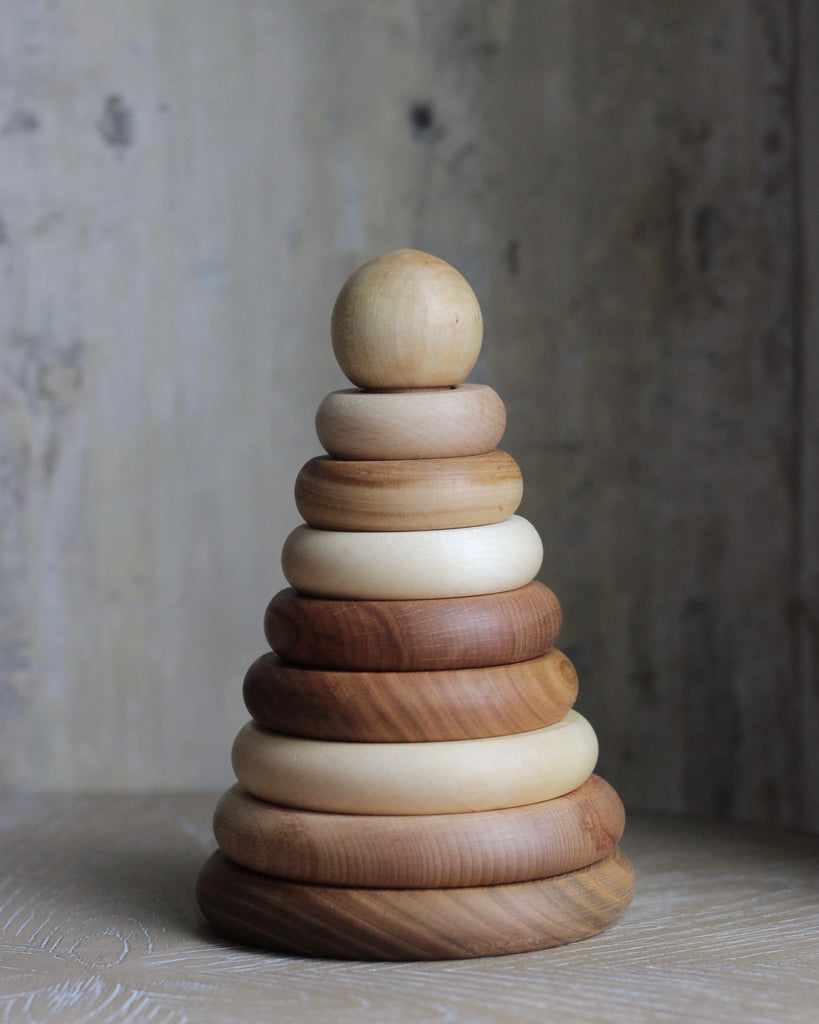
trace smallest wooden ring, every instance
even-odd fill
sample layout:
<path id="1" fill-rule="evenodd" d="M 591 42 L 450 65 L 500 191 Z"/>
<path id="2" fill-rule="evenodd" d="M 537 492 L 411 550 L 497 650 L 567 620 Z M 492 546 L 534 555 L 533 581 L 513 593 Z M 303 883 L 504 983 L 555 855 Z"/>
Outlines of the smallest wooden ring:
<path id="1" fill-rule="evenodd" d="M 476 384 L 462 384 L 457 387 L 397 392 L 371 392 L 353 389 L 335 391 L 326 396 L 319 406 L 315 420 L 317 436 L 325 451 L 337 459 L 368 460 L 427 459 L 483 454 L 496 448 L 505 430 L 506 410 L 503 401 L 490 386 Z"/>
<path id="2" fill-rule="evenodd" d="M 244 680 L 243 693 L 248 712 L 261 726 L 279 733 L 317 739 L 359 742 L 412 742 L 469 739 L 510 734 L 541 728 L 563 718 L 575 702 L 578 688 L 577 674 L 568 658 L 554 647 L 549 653 L 526 661 L 481 668 L 410 672 L 367 672 L 312 669 L 285 662 L 272 653 L 263 655 L 250 666 Z"/>

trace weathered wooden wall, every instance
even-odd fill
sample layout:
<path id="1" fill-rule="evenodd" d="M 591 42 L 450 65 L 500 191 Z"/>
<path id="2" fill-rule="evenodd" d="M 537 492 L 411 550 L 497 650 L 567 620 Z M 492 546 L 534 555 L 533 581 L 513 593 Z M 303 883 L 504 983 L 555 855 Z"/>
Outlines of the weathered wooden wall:
<path id="1" fill-rule="evenodd" d="M 581 670 L 581 704 L 601 736 L 601 768 L 631 805 L 819 826 L 817 763 L 817 397 L 815 271 L 817 265 L 815 17 L 809 5 L 761 0 L 673 3 L 537 0 L 244 1 L 192 0 L 14 0 L 0 7 L 0 541 L 0 783 L 30 788 L 182 788 L 228 784 L 230 740 L 245 717 L 239 690 L 245 667 L 264 647 L 260 621 L 266 601 L 283 583 L 277 560 L 282 540 L 297 521 L 291 486 L 301 464 L 319 451 L 311 418 L 323 394 L 344 384 L 328 345 L 329 312 L 338 287 L 360 262 L 405 244 L 430 250 L 459 266 L 479 294 L 488 328 L 475 379 L 492 383 L 509 406 L 506 447 L 521 463 L 527 490 L 522 510 L 545 537 L 544 579 L 560 594 L 567 618 L 563 644 Z"/>

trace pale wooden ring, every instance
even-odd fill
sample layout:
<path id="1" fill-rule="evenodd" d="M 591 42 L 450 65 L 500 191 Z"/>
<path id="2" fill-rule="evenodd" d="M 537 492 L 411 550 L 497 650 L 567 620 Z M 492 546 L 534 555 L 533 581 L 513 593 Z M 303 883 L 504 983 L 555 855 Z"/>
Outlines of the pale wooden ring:
<path id="1" fill-rule="evenodd" d="M 323 813 L 280 807 L 256 798 L 237 785 L 224 794 L 214 812 L 214 834 L 223 853 L 244 867 L 280 878 L 316 884 L 386 888 L 436 888 L 504 884 L 542 878 L 579 869 L 608 855 L 622 836 L 625 820 L 623 805 L 613 788 L 595 774 L 569 794 L 544 802 L 500 810 L 454 814 L 385 816 Z"/>
<path id="2" fill-rule="evenodd" d="M 555 593 L 537 580 L 524 587 L 494 595 L 402 601 L 339 600 L 309 597 L 287 588 L 275 595 L 265 611 L 264 632 L 271 647 L 285 660 L 316 668 L 363 671 L 409 671 L 455 669 L 501 665 L 540 657 L 555 644 L 562 626 L 562 611 Z"/>
<path id="3" fill-rule="evenodd" d="M 233 745 L 232 761 L 237 780 L 252 794 L 269 802 L 302 809 L 354 814 L 432 814 L 490 810 L 549 800 L 575 789 L 591 775 L 598 755 L 597 738 L 591 725 L 573 709 L 559 723 L 526 733 L 480 739 L 418 743 L 351 743 L 298 738 L 270 732 L 251 721 L 240 730 Z"/>
<path id="4" fill-rule="evenodd" d="M 513 514 L 519 506 L 523 491 L 521 471 L 511 456 L 499 449 L 486 454 L 438 459 L 406 460 L 339 460 L 325 456 L 312 459 L 299 471 L 295 486 L 296 506 L 306 524 L 316 529 L 364 531 L 404 531 L 460 528 L 501 522 Z"/>
<path id="5" fill-rule="evenodd" d="M 292 531 L 283 544 L 281 560 L 284 576 L 292 587 L 304 594 L 327 597 L 381 600 L 459 597 L 495 593 L 519 588 L 532 580 L 540 569 L 544 548 L 536 529 L 524 518 L 514 515 L 500 523 L 455 529 L 418 531 L 366 532 L 319 530 L 303 525 Z"/>
<path id="6" fill-rule="evenodd" d="M 627 908 L 634 894 L 634 872 L 620 848 L 589 867 L 539 880 L 501 885 L 430 889 L 373 889 L 310 885 L 273 878 L 239 866 L 218 850 L 206 862 L 196 883 L 196 895 L 201 911 L 215 929 L 237 941 L 286 953 L 363 960 L 442 960 L 513 954 L 548 948 L 590 937 L 615 923 Z"/>
<path id="7" fill-rule="evenodd" d="M 279 733 L 317 739 L 358 742 L 408 742 L 471 739 L 529 731 L 560 721 L 574 704 L 578 687 L 577 675 L 569 659 L 555 648 L 543 656 L 521 662 L 491 667 L 419 672 L 367 672 L 312 669 L 285 662 L 271 652 L 254 661 L 244 679 L 243 693 L 247 710 L 260 725 Z"/>
<path id="8" fill-rule="evenodd" d="M 319 442 L 330 455 L 339 459 L 366 460 L 426 459 L 483 454 L 496 448 L 505 430 L 506 412 L 503 401 L 490 386 L 476 384 L 462 384 L 457 387 L 403 392 L 369 392 L 352 389 L 335 391 L 326 396 L 317 410 L 315 422 Z"/>

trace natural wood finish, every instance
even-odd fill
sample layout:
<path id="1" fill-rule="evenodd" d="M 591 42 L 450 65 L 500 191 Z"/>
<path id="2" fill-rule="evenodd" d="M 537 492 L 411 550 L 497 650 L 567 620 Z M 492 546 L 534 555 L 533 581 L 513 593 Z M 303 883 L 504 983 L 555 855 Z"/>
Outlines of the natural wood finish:
<path id="1" fill-rule="evenodd" d="M 198 878 L 196 892 L 200 908 L 214 927 L 235 940 L 288 953 L 367 960 L 435 960 L 496 956 L 548 948 L 590 937 L 615 923 L 630 904 L 634 891 L 634 873 L 624 854 L 618 849 L 597 863 L 577 871 L 541 880 L 504 885 L 440 889 L 375 889 L 316 886 L 270 878 L 237 865 L 218 850 L 209 858 Z"/>
<path id="2" fill-rule="evenodd" d="M 592 726 L 573 709 L 559 723 L 525 733 L 479 739 L 417 743 L 353 743 L 307 739 L 274 733 L 251 721 L 240 730 L 232 747 L 232 764 L 238 781 L 252 794 L 269 802 L 303 809 L 354 814 L 433 814 L 491 810 L 538 802 L 564 795 L 579 786 L 591 775 L 598 756 L 598 742 Z"/>
<path id="3" fill-rule="evenodd" d="M 312 459 L 299 471 L 295 486 L 295 498 L 298 511 L 310 527 L 330 530 L 377 531 L 433 530 L 477 526 L 501 522 L 517 511 L 523 492 L 523 480 L 517 464 L 507 453 L 497 450 L 483 455 L 424 460 L 354 461 L 333 459 L 325 456 Z"/>
<path id="4" fill-rule="evenodd" d="M 283 544 L 281 559 L 283 573 L 292 587 L 306 595 L 348 599 L 399 600 L 483 595 L 519 588 L 532 580 L 541 567 L 543 548 L 538 532 L 525 518 L 514 515 L 500 523 L 455 529 L 417 531 L 365 532 L 318 530 L 302 525 L 292 531 Z"/>
<path id="5" fill-rule="evenodd" d="M 622 803 L 613 788 L 594 774 L 575 791 L 552 800 L 509 809 L 459 814 L 390 816 L 319 813 L 277 806 L 258 799 L 236 784 L 220 799 L 214 814 L 214 833 L 219 846 L 229 858 L 247 868 L 276 877 L 315 884 L 386 888 L 437 888 L 503 884 L 538 879 L 575 870 L 595 862 L 610 853 L 623 834 L 625 819 Z"/>
<path id="6" fill-rule="evenodd" d="M 319 441 L 330 455 L 339 459 L 382 460 L 443 458 L 483 454 L 496 448 L 503 435 L 506 424 L 506 410 L 502 399 L 490 386 L 466 383 L 452 388 L 385 393 L 346 389 L 332 392 L 323 399 L 316 412 L 315 427 Z"/>
<path id="7" fill-rule="evenodd" d="M 467 281 L 454 268 L 437 257 L 412 249 L 404 249 L 379 256 L 360 267 L 345 283 L 336 300 L 331 317 L 332 348 L 344 374 L 359 387 L 377 389 L 446 386 L 457 385 L 467 377 L 476 362 L 481 347 L 483 324 L 479 303 Z"/>
<path id="8" fill-rule="evenodd" d="M 194 880 L 214 846 L 211 823 L 217 792 L 137 794 L 0 794 L 0 1017 L 9 1024 L 35 1020 L 52 1024 L 230 1024 L 263 1022 L 361 1024 L 363 1014 L 378 1024 L 424 1024 L 445 1020 L 476 1024 L 633 1024 L 637 1021 L 691 1022 L 692 1013 L 709 1024 L 803 1024 L 815 1018 L 819 908 L 816 893 L 819 835 L 631 812 L 623 845 L 638 877 L 636 898 L 616 926 L 584 941 L 521 956 L 436 963 L 341 963 L 265 952 L 227 940 L 206 924 L 193 895 Z"/>
<path id="9" fill-rule="evenodd" d="M 459 598 L 400 601 L 376 601 L 338 600 L 308 597 L 287 588 L 274 595 L 264 615 L 264 633 L 272 649 L 287 661 L 316 668 L 362 671 L 407 671 L 457 669 L 499 665 L 531 659 L 546 653 L 556 642 L 563 624 L 559 600 L 548 587 L 536 580 L 523 587 L 498 594 Z"/>
<path id="10" fill-rule="evenodd" d="M 545 655 L 525 661 L 490 667 L 413 672 L 375 672 L 320 670 L 287 663 L 272 652 L 261 656 L 249 668 L 243 684 L 244 705 L 261 726 L 280 733 L 327 740 L 378 742 L 404 742 L 470 739 L 538 729 L 562 719 L 575 702 L 578 686 L 577 674 L 570 660 L 555 648 Z"/>

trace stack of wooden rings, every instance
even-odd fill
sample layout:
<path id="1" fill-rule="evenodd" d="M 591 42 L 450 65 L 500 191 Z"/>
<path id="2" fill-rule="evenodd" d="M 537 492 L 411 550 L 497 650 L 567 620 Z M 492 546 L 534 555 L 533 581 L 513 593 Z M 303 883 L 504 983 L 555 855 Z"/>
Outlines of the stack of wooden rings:
<path id="1" fill-rule="evenodd" d="M 272 597 L 263 624 L 271 649 L 247 670 L 243 695 L 252 719 L 234 740 L 233 764 L 238 783 L 219 801 L 213 822 L 218 847 L 197 880 L 198 903 L 213 926 L 234 939 L 284 952 L 361 959 L 443 959 L 518 953 L 582 939 L 612 925 L 632 899 L 633 870 L 617 845 L 624 828 L 624 809 L 612 787 L 594 774 L 598 743 L 591 725 L 576 711 L 577 677 L 570 660 L 555 647 L 562 621 L 559 600 L 536 578 L 543 555 L 538 532 L 516 513 L 522 494 L 521 472 L 512 457 L 496 448 L 505 428 L 505 405 L 490 387 L 462 383 L 477 359 L 482 339 L 481 311 L 469 285 L 452 267 L 430 255 L 405 249 L 371 261 L 349 278 L 331 316 L 333 345 L 339 363 L 356 388 L 327 395 L 316 415 L 317 434 L 328 455 L 313 459 L 297 474 L 296 503 L 304 522 L 284 542 L 281 565 L 290 587 Z"/>

